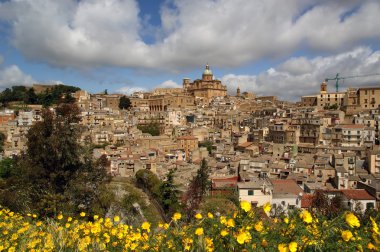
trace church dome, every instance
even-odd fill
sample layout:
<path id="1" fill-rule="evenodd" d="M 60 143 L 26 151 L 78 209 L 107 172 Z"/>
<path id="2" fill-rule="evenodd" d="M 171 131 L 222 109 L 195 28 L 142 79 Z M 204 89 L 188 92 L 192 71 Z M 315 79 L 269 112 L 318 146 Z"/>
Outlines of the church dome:
<path id="1" fill-rule="evenodd" d="M 203 75 L 212 75 L 212 71 L 210 69 L 208 64 L 206 64 L 205 71 L 204 69 Z"/>

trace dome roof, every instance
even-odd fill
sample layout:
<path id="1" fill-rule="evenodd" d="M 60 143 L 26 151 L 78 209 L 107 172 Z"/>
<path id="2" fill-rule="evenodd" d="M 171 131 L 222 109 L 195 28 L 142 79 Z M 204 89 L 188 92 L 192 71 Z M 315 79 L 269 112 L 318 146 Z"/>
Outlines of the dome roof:
<path id="1" fill-rule="evenodd" d="M 212 71 L 210 69 L 208 64 L 207 63 L 204 72 L 203 70 L 203 75 L 212 75 Z"/>

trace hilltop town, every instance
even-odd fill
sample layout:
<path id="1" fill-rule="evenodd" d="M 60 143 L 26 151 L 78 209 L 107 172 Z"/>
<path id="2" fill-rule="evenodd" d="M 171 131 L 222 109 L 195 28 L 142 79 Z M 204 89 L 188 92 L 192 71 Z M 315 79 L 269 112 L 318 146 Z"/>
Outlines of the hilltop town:
<path id="1" fill-rule="evenodd" d="M 201 161 L 205 159 L 210 169 L 211 188 L 210 195 L 224 195 L 237 194 L 240 200 L 245 200 L 256 206 L 261 206 L 270 201 L 273 209 L 309 208 L 310 196 L 317 190 L 322 190 L 331 195 L 340 195 L 347 209 L 364 211 L 369 208 L 378 208 L 380 200 L 380 159 L 379 136 L 380 108 L 380 87 L 362 87 L 333 92 L 328 90 L 329 83 L 322 82 L 319 90 L 310 90 L 311 95 L 300 97 L 299 102 L 280 101 L 276 96 L 258 96 L 254 93 L 241 91 L 239 87 L 234 95 L 228 95 L 226 85 L 214 78 L 212 71 L 207 64 L 199 80 L 183 79 L 183 88 L 157 88 L 149 92 L 137 92 L 127 97 L 120 94 L 91 94 L 84 90 L 79 90 L 71 94 L 81 112 L 80 124 L 83 130 L 79 141 L 83 144 L 92 144 L 95 159 L 105 154 L 109 162 L 108 172 L 115 177 L 133 177 L 138 170 L 148 169 L 163 180 L 171 169 L 176 169 L 175 181 L 181 191 L 186 191 L 190 181 L 199 168 Z M 41 120 L 42 105 L 26 105 L 18 109 L 6 108 L 0 112 L 0 130 L 5 136 L 3 157 L 11 157 L 26 151 L 26 134 L 31 126 Z M 33 85 L 36 94 L 44 92 L 49 86 Z M 131 102 L 125 109 L 119 107 L 122 96 Z"/>

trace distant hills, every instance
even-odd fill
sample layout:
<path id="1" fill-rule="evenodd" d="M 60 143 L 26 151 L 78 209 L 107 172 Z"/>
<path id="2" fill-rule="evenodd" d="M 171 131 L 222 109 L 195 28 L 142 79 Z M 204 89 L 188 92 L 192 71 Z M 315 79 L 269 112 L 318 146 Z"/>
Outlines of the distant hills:
<path id="1" fill-rule="evenodd" d="M 77 87 L 59 84 L 60 85 L 33 85 L 33 87 L 19 86 L 12 86 L 11 88 L 7 88 L 0 93 L 0 102 L 3 107 L 5 107 L 14 102 L 18 102 L 26 104 L 41 105 L 46 107 L 63 102 L 73 102 L 74 98 L 70 94 L 82 89 Z"/>

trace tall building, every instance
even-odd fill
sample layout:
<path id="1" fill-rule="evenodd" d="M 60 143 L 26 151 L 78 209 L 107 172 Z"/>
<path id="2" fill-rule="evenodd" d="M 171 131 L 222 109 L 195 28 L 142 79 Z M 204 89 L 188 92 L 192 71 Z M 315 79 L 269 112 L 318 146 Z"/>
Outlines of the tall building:
<path id="1" fill-rule="evenodd" d="M 193 82 L 190 82 L 190 79 L 186 78 L 183 79 L 183 88 L 185 92 L 191 94 L 196 98 L 201 99 L 203 103 L 209 103 L 213 97 L 223 97 L 227 95 L 227 90 L 226 85 L 223 85 L 220 80 L 215 79 L 211 70 L 208 64 L 207 64 L 204 71 L 203 70 L 202 79 L 198 79 Z"/>

